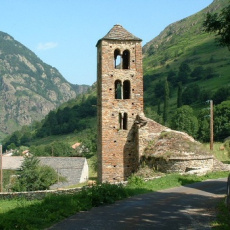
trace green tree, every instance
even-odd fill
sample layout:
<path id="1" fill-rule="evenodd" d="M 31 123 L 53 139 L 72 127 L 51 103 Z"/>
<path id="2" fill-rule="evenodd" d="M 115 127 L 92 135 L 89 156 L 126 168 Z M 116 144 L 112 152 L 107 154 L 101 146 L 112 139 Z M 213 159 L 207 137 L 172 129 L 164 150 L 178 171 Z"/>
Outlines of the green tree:
<path id="1" fill-rule="evenodd" d="M 164 91 L 164 104 L 163 119 L 165 125 L 168 119 L 169 102 L 169 87 L 167 79 L 165 80 Z"/>
<path id="2" fill-rule="evenodd" d="M 182 84 L 180 81 L 178 84 L 177 100 L 177 108 L 181 107 L 182 105 Z"/>
<path id="3" fill-rule="evenodd" d="M 215 92 L 215 95 L 214 93 L 213 98 L 214 104 L 220 104 L 220 103 L 229 99 L 230 99 L 230 87 L 228 86 L 224 86 L 220 88 Z"/>
<path id="4" fill-rule="evenodd" d="M 225 101 L 218 105 L 214 107 L 214 136 L 216 141 L 221 141 L 230 136 L 230 99 L 229 101 Z"/>
<path id="5" fill-rule="evenodd" d="M 204 68 L 202 66 L 198 66 L 192 71 L 190 76 L 194 79 L 197 80 L 201 80 L 204 76 Z"/>
<path id="6" fill-rule="evenodd" d="M 175 71 L 171 70 L 168 72 L 167 78 L 168 82 L 173 86 L 176 86 L 177 82 L 177 73 Z"/>
<path id="7" fill-rule="evenodd" d="M 206 79 L 210 79 L 216 76 L 217 76 L 217 74 L 214 69 L 215 68 L 209 67 L 207 67 L 204 71 L 204 78 Z"/>
<path id="8" fill-rule="evenodd" d="M 31 146 L 30 148 L 30 152 L 35 156 L 54 156 L 58 157 L 63 156 L 72 156 L 73 154 L 73 150 L 69 144 L 65 142 L 59 141 L 55 141 L 51 143 L 46 145 L 35 146 Z"/>
<path id="9" fill-rule="evenodd" d="M 184 84 L 188 82 L 188 78 L 190 74 L 191 70 L 189 65 L 185 62 L 187 61 L 183 62 L 182 62 L 179 68 L 178 76 L 177 80 L 179 81 L 177 82 L 182 82 Z"/>
<path id="10" fill-rule="evenodd" d="M 190 85 L 183 91 L 182 96 L 182 103 L 185 105 L 189 105 L 193 104 L 193 103 L 198 101 L 200 98 L 200 87 L 196 84 L 192 84 Z"/>
<path id="11" fill-rule="evenodd" d="M 211 14 L 213 13 L 207 13 L 206 18 L 203 24 L 204 27 L 206 32 L 213 33 L 217 34 L 216 35 L 218 44 L 222 46 L 227 46 L 230 51 L 230 5 L 228 5 L 228 6 L 222 9 L 221 13 L 217 14 L 218 13 Z"/>
<path id="12" fill-rule="evenodd" d="M 198 135 L 198 139 L 203 142 L 208 142 L 210 139 L 210 111 L 206 109 L 202 109 L 204 110 L 201 110 L 198 116 L 198 122 L 199 126 Z"/>
<path id="13" fill-rule="evenodd" d="M 155 111 L 150 107 L 146 107 L 145 109 L 145 113 L 147 117 L 159 123 L 162 123 L 162 116 L 161 116 Z"/>
<path id="14" fill-rule="evenodd" d="M 161 81 L 161 80 L 157 82 L 154 88 L 155 99 L 156 98 L 159 100 L 163 101 L 165 87 L 164 89 L 164 81 Z"/>
<path id="15" fill-rule="evenodd" d="M 194 137 L 198 136 L 197 135 L 198 129 L 198 121 L 196 117 L 193 113 L 193 109 L 189 106 L 188 105 L 184 105 L 183 107 L 177 108 L 171 120 L 171 128 L 179 131 L 183 131 Z"/>
<path id="16" fill-rule="evenodd" d="M 18 176 L 12 188 L 13 191 L 30 191 L 43 190 L 47 189 L 53 184 L 57 182 L 58 175 L 57 174 L 55 170 L 47 166 L 40 166 L 39 164 L 39 160 L 35 157 L 26 157 L 23 162 L 19 172 L 18 171 Z"/>

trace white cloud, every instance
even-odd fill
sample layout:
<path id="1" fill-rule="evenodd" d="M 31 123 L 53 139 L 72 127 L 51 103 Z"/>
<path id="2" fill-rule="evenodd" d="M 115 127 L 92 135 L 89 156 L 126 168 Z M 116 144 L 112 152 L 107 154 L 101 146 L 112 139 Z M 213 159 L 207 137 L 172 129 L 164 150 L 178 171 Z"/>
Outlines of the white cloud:
<path id="1" fill-rule="evenodd" d="M 45 50 L 52 49 L 58 46 L 58 43 L 54 42 L 47 42 L 45 43 L 39 43 L 37 47 L 37 50 Z"/>

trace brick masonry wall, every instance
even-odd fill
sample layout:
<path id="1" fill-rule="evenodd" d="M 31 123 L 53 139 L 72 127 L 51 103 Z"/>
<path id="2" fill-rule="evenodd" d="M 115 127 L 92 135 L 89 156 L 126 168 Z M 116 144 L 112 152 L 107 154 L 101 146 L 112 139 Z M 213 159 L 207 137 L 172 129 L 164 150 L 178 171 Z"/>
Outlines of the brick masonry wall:
<path id="1" fill-rule="evenodd" d="M 108 181 L 112 182 L 125 180 L 133 172 L 138 168 L 138 155 L 136 149 L 137 144 L 134 135 L 133 125 L 137 115 L 138 114 L 143 112 L 143 84 L 142 61 L 142 47 L 140 41 L 124 41 L 102 40 L 98 45 L 98 77 L 97 81 L 98 85 L 98 164 L 98 177 L 99 181 Z M 130 52 L 130 69 L 114 69 L 114 52 L 117 48 L 122 52 L 128 49 Z M 130 99 L 115 99 L 115 82 L 117 79 L 124 83 L 125 79 L 130 81 Z M 119 113 L 128 113 L 128 126 L 127 130 L 121 130 L 119 122 Z"/>

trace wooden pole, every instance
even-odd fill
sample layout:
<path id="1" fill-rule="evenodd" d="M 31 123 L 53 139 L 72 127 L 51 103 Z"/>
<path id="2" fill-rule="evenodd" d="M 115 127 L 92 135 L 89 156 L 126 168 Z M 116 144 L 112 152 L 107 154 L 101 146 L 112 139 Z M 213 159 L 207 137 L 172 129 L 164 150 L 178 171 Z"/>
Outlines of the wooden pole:
<path id="1" fill-rule="evenodd" d="M 3 165 L 2 161 L 3 163 L 2 150 L 2 145 L 0 145 L 0 157 L 1 161 L 0 166 L 0 175 L 1 173 L 0 177 L 0 181 L 1 185 L 0 188 L 0 192 L 3 192 L 3 172 L 2 167 L 3 169 Z"/>
<path id="2" fill-rule="evenodd" d="M 213 131 L 213 102 L 214 101 L 210 100 L 210 150 L 213 150 L 213 142 L 214 138 Z"/>

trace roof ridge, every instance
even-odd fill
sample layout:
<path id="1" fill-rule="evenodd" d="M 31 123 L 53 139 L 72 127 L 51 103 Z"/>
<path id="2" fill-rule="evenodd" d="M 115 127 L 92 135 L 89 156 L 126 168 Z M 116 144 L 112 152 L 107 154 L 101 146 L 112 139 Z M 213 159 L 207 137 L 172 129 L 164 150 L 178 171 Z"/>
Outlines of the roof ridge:
<path id="1" fill-rule="evenodd" d="M 112 29 L 101 39 L 98 42 L 102 40 L 127 40 L 131 41 L 129 40 L 137 41 L 141 41 L 143 40 L 135 36 L 131 33 L 129 32 L 120 25 L 119 24 L 115 24 L 117 25 L 114 25 Z"/>

